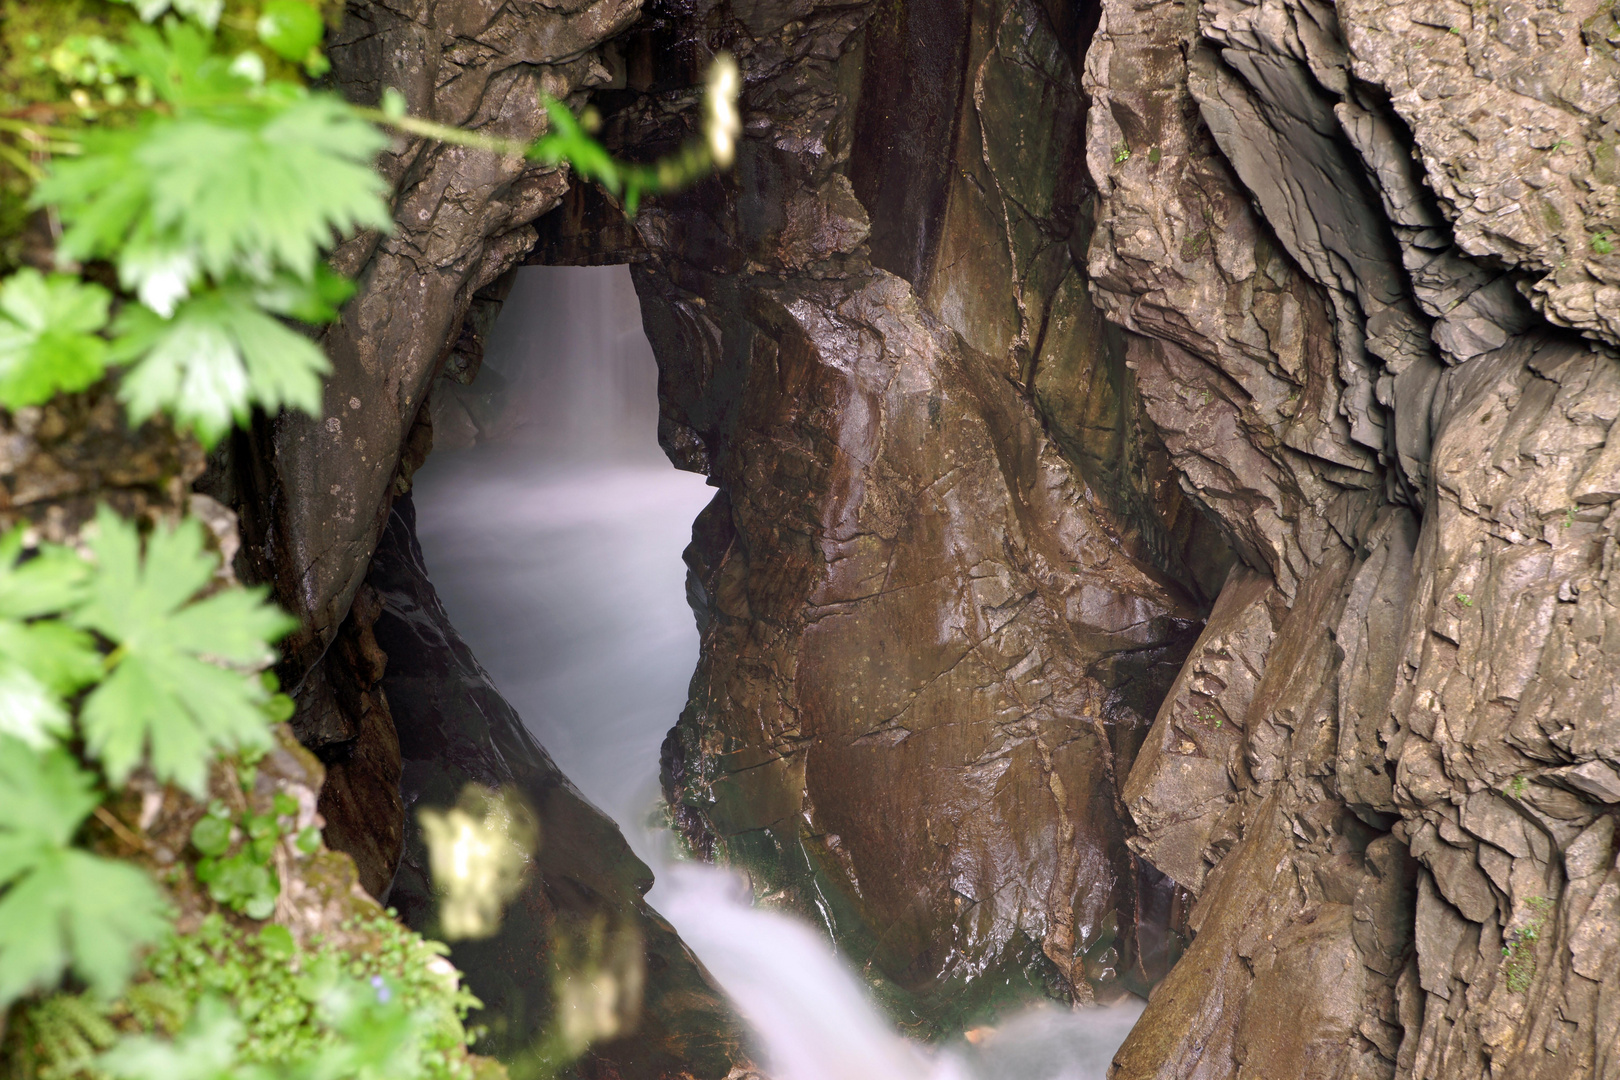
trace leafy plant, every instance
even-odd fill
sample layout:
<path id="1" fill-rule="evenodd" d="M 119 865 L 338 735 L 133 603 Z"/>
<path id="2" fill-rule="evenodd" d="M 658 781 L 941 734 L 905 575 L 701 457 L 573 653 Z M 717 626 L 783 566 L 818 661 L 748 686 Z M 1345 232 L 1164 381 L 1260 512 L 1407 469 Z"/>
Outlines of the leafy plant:
<path id="1" fill-rule="evenodd" d="M 104 288 L 67 275 L 44 275 L 32 268 L 23 270 L 0 284 L 0 403 L 11 409 L 43 403 L 60 391 L 73 392 L 84 388 L 102 378 L 107 356 L 107 342 L 96 334 L 106 326 L 111 295 Z"/>
<path id="2" fill-rule="evenodd" d="M 126 308 L 116 326 L 119 336 L 112 347 L 115 361 L 138 363 L 119 387 L 132 418 L 141 419 L 167 410 L 210 445 L 234 424 L 246 424 L 253 404 L 272 410 L 285 405 L 318 414 L 320 406 L 320 376 L 327 371 L 327 360 L 315 344 L 266 313 L 262 291 L 235 287 L 214 290 L 180 304 L 171 318 L 162 318 L 146 307 Z"/>
<path id="3" fill-rule="evenodd" d="M 328 63 L 318 49 L 326 29 L 318 11 L 302 0 L 266 0 L 256 24 L 257 35 L 263 44 L 284 59 L 303 63 L 311 75 L 323 74 Z"/>
<path id="4" fill-rule="evenodd" d="M 202 550 L 202 528 L 194 519 L 153 533 L 144 556 L 136 528 L 103 506 L 89 547 L 94 563 L 60 546 L 42 545 L 34 558 L 23 562 L 21 530 L 0 537 L 0 692 L 7 707 L 0 725 L 0 1007 L 31 990 L 47 988 L 69 968 L 102 993 L 116 993 L 131 970 L 136 949 L 160 935 L 166 925 L 160 893 L 140 869 L 72 846 L 80 825 L 102 800 L 91 775 L 57 742 L 72 733 L 68 696 L 94 683 L 77 716 L 87 755 L 117 784 L 145 759 L 156 775 L 202 792 L 210 761 L 223 750 L 264 745 L 270 692 L 251 672 L 222 667 L 215 660 L 251 667 L 269 662 L 271 641 L 291 625 L 256 592 L 234 587 L 193 599 L 212 580 L 218 559 Z M 115 647 L 104 657 L 91 630 Z"/>
<path id="5" fill-rule="evenodd" d="M 300 946 L 285 927 L 269 925 L 256 932 L 234 927 L 218 916 L 207 917 L 193 933 L 166 937 L 150 956 L 138 981 L 117 1001 L 98 1000 L 87 995 L 57 994 L 26 1007 L 17 1017 L 34 1050 L 31 1075 L 58 1080 L 104 1080 L 108 1077 L 184 1077 L 194 1062 L 209 1064 L 208 1077 L 259 1078 L 420 1077 L 424 1080 L 470 1080 L 477 1068 L 464 1047 L 475 1037 L 463 1026 L 467 1012 L 480 1004 L 460 983 L 440 944 L 426 941 L 383 914 L 348 921 L 339 930 L 340 939 L 365 941 L 364 949 L 318 940 Z"/>
<path id="6" fill-rule="evenodd" d="M 99 129 L 85 134 L 83 156 L 61 160 L 35 190 L 34 203 L 55 206 L 66 227 L 57 250 L 65 258 L 116 258 L 123 286 L 133 289 L 149 307 L 166 317 L 203 274 L 220 283 L 236 278 L 264 281 L 281 270 L 308 281 L 333 232 L 391 227 L 385 183 L 369 163 L 387 141 L 376 128 L 355 116 L 341 99 L 307 93 L 282 83 L 253 84 L 252 73 L 211 54 L 199 30 L 172 23 L 163 37 L 143 26 L 130 65 L 149 78 L 170 111 L 148 113 L 134 129 Z"/>
<path id="7" fill-rule="evenodd" d="M 134 966 L 133 947 L 159 939 L 167 927 L 166 906 L 155 884 L 137 867 L 69 846 L 72 837 L 101 800 L 91 777 L 67 751 L 55 747 L 40 751 L 12 737 L 0 735 L 0 886 L 5 890 L 0 899 L 0 1010 L 26 992 L 51 987 L 68 968 L 103 996 L 117 994 Z"/>
<path id="8" fill-rule="evenodd" d="M 1524 993 L 1532 985 L 1537 968 L 1535 953 L 1537 943 L 1546 928 L 1547 921 L 1554 908 L 1554 901 L 1544 897 L 1532 897 L 1525 900 L 1530 915 L 1518 930 L 1509 932 L 1502 951 L 1503 959 L 1501 969 L 1507 989 L 1513 993 Z"/>
<path id="9" fill-rule="evenodd" d="M 191 832 L 192 845 L 203 855 L 196 868 L 197 881 L 208 886 L 212 899 L 254 919 L 266 919 L 272 914 L 280 889 L 278 878 L 272 864 L 276 844 L 282 836 L 276 814 L 264 815 L 244 814 L 234 826 L 225 805 L 215 802 L 207 814 L 196 823 Z M 288 808 L 276 807 L 277 814 L 297 813 L 296 801 Z M 229 850 L 239 837 L 242 841 L 234 853 Z M 278 793 L 277 801 L 290 798 Z"/>
<path id="10" fill-rule="evenodd" d="M 23 741 L 38 751 L 68 731 L 69 716 L 63 698 L 98 679 L 102 672 L 101 658 L 88 635 L 56 620 L 39 618 L 69 608 L 81 599 L 90 568 L 74 553 L 57 545 L 40 545 L 33 559 L 21 563 L 22 531 L 19 527 L 0 537 L 0 733 Z"/>
<path id="11" fill-rule="evenodd" d="M 216 801 L 191 830 L 191 843 L 202 856 L 196 867 L 197 881 L 207 885 L 211 898 L 254 919 L 266 919 L 272 914 L 281 886 L 272 861 L 278 844 L 293 826 L 282 822 L 295 818 L 299 809 L 297 802 L 285 793 L 276 793 L 270 814 L 243 813 L 234 820 L 223 803 Z M 304 855 L 313 853 L 319 843 L 319 832 L 311 826 L 298 834 L 294 847 Z"/>
<path id="12" fill-rule="evenodd" d="M 179 1031 L 192 1006 L 178 990 L 153 979 L 132 984 L 120 999 L 110 1002 L 88 993 L 56 993 L 12 1011 L 8 1038 L 9 1063 L 16 1080 L 61 1080 L 88 1075 L 94 1068 L 94 1060 L 118 1041 L 125 1026 L 144 1031 Z"/>
<path id="13" fill-rule="evenodd" d="M 102 506 L 89 545 L 98 563 L 83 603 L 70 613 L 73 624 L 97 632 L 117 646 L 105 663 L 111 673 L 85 700 L 81 715 L 88 753 L 100 760 L 111 782 L 119 785 L 144 757 L 159 780 L 175 782 L 200 797 L 206 792 L 207 764 L 220 752 L 268 745 L 265 711 L 270 694 L 250 672 L 275 658 L 270 644 L 295 626 L 290 618 L 264 602 L 264 590 L 227 589 L 201 599 L 194 598 L 212 581 L 218 558 L 204 551 L 202 525 L 194 519 L 152 532 L 143 553 L 135 527 Z"/>
<path id="14" fill-rule="evenodd" d="M 332 283 L 319 258 L 334 236 L 359 228 L 390 229 L 386 184 L 369 164 L 387 140 L 341 99 L 263 76 L 263 66 L 217 54 L 203 28 L 171 19 L 162 30 L 138 26 L 116 57 L 119 69 L 131 73 L 165 108 L 144 110 L 132 126 L 94 128 L 82 135 L 82 154 L 58 161 L 33 191 L 32 205 L 53 207 L 66 227 L 57 248 L 59 259 L 105 259 L 116 263 L 120 283 L 141 300 L 115 323 L 111 360 L 135 365 L 120 389 L 134 423 L 166 411 L 211 444 L 256 405 L 272 411 L 285 405 L 318 412 L 325 358 L 310 341 L 276 321 L 275 314 L 325 321 L 335 315 Z M 300 32 L 287 4 L 265 9 L 278 40 Z M 71 388 L 61 380 L 34 393 Z M 293 6 L 320 17 L 299 0 Z"/>

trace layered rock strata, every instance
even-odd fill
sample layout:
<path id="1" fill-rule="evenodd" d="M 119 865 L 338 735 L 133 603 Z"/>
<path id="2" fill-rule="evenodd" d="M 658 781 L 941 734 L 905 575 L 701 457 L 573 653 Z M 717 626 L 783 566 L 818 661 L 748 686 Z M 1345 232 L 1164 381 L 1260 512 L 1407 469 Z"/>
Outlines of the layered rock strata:
<path id="1" fill-rule="evenodd" d="M 1102 198 L 1088 268 L 1109 317 L 1128 329 L 1143 398 L 1189 489 L 1238 540 L 1246 565 L 1229 580 L 1126 785 L 1139 852 L 1199 896 L 1190 921 L 1198 937 L 1116 1059 L 1115 1076 L 1613 1076 L 1620 1067 L 1610 990 L 1616 920 L 1613 767 L 1620 750 L 1608 713 L 1615 661 L 1607 643 L 1607 569 L 1613 537 L 1607 442 L 1619 369 L 1590 298 L 1601 291 L 1602 249 L 1571 241 L 1546 205 L 1603 206 L 1601 128 L 1560 149 L 1586 162 L 1557 179 L 1516 167 L 1549 109 L 1574 127 L 1594 99 L 1574 91 L 1611 59 L 1588 49 L 1576 68 L 1554 59 L 1578 46 L 1581 12 L 1519 9 L 1210 2 L 1184 20 L 1181 7 L 1107 3 L 1087 64 L 1088 158 Z M 1563 335 L 1533 311 L 1591 336 Z"/>

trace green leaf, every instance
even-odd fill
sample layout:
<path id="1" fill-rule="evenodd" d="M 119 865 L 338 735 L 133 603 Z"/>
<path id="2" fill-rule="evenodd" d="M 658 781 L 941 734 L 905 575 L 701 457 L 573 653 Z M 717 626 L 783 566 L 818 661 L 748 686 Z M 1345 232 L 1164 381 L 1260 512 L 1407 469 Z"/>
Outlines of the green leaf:
<path id="1" fill-rule="evenodd" d="M 547 97 L 543 101 L 548 113 L 553 131 L 536 142 L 530 150 L 529 157 L 551 164 L 566 162 L 583 178 L 596 180 L 611 192 L 618 193 L 623 185 L 623 176 L 619 164 L 605 147 L 585 132 L 579 121 L 563 102 Z"/>
<path id="2" fill-rule="evenodd" d="M 389 229 L 388 184 L 372 169 L 372 159 L 386 144 L 386 137 L 338 96 L 308 93 L 288 82 L 258 85 L 215 52 L 196 28 L 171 23 L 162 34 L 140 27 L 123 59 L 130 71 L 149 82 L 172 109 L 165 114 L 149 113 L 133 128 L 86 132 L 80 158 L 58 159 L 33 196 L 33 205 L 55 205 L 66 227 L 58 248 L 67 257 L 117 259 L 122 281 L 161 312 L 195 270 L 221 284 L 237 277 L 269 282 L 279 270 L 308 281 L 335 234 L 363 227 Z"/>
<path id="3" fill-rule="evenodd" d="M 284 926 L 273 924 L 261 929 L 258 935 L 259 948 L 265 957 L 274 960 L 290 960 L 297 954 L 297 945 L 289 929 Z"/>
<path id="4" fill-rule="evenodd" d="M 376 128 L 357 117 L 342 99 L 323 95 L 304 97 L 283 108 L 267 110 L 255 124 L 225 124 L 211 118 L 179 119 L 157 126 L 133 157 L 152 179 L 149 211 L 159 234 L 171 234 L 198 254 L 202 266 L 219 280 L 234 271 L 252 274 L 267 260 L 307 279 L 334 232 L 345 233 L 359 227 L 387 228 L 391 223 L 384 180 L 371 168 L 371 159 L 387 142 Z"/>
<path id="5" fill-rule="evenodd" d="M 26 666 L 8 654 L 7 628 L 0 626 L 0 733 L 11 735 L 36 748 L 42 748 L 50 743 L 52 738 L 66 735 L 69 729 L 69 717 L 60 695 L 55 693 Z"/>
<path id="6" fill-rule="evenodd" d="M 318 263 L 312 278 L 306 281 L 283 274 L 274 281 L 254 288 L 253 299 L 266 310 L 310 324 L 325 324 L 336 320 L 341 306 L 357 291 L 354 282 L 333 272 L 325 263 Z"/>
<path id="7" fill-rule="evenodd" d="M 44 403 L 60 391 L 78 391 L 97 381 L 105 370 L 107 343 L 95 335 L 106 325 L 110 295 L 105 289 L 66 275 L 46 276 L 31 268 L 22 270 L 0 284 L 0 404 L 11 409 Z"/>
<path id="8" fill-rule="evenodd" d="M 191 24 L 168 20 L 161 32 L 151 27 L 133 27 L 119 58 L 124 70 L 150 84 L 158 98 L 177 109 L 211 108 L 217 110 L 240 104 L 260 83 L 253 73 L 242 69 L 234 59 L 215 52 L 212 37 Z"/>
<path id="9" fill-rule="evenodd" d="M 261 310 L 246 288 L 214 290 L 182 305 L 172 319 L 164 319 L 144 307 L 128 307 L 115 325 L 114 359 L 136 364 L 118 386 L 133 424 L 160 412 L 169 412 L 182 427 L 193 429 L 204 444 L 211 446 L 236 423 L 246 423 L 255 404 L 272 413 L 285 405 L 317 415 L 321 408 L 321 376 L 329 370 L 329 362 L 316 344 Z"/>
<path id="10" fill-rule="evenodd" d="M 127 289 L 133 290 L 143 305 L 165 318 L 170 317 L 179 303 L 189 297 L 200 275 L 200 268 L 193 253 L 181 245 L 135 241 L 125 245 L 118 259 L 120 283 Z"/>
<path id="11" fill-rule="evenodd" d="M 69 968 L 102 997 L 119 994 L 133 969 L 136 949 L 159 938 L 168 927 L 167 907 L 156 885 L 137 867 L 66 846 L 81 823 L 99 801 L 91 780 L 68 753 L 56 747 L 39 753 L 15 739 L 0 734 L 0 902 L 0 1011 L 23 994 L 52 987 Z"/>
<path id="12" fill-rule="evenodd" d="M 224 0 L 117 0 L 135 7 L 141 19 L 150 23 L 171 9 L 177 13 L 190 16 L 211 29 L 216 26 L 223 11 Z"/>
<path id="13" fill-rule="evenodd" d="M 68 730 L 69 718 L 63 699 L 100 678 L 102 670 L 101 658 L 89 635 L 55 620 L 23 621 L 69 608 L 82 596 L 90 568 L 79 556 L 57 545 L 42 545 L 34 558 L 20 562 L 22 534 L 20 526 L 0 537 L 0 733 L 12 735 L 39 749 Z"/>
<path id="14" fill-rule="evenodd" d="M 324 21 L 317 10 L 302 0 L 266 0 L 256 26 L 260 41 L 283 59 L 296 62 L 301 61 L 314 49 L 320 45 L 325 33 Z"/>
<path id="15" fill-rule="evenodd" d="M 60 748 L 38 751 L 19 745 L 16 740 L 0 734 L 0 836 L 11 842 L 20 837 L 40 839 L 51 845 L 66 845 L 100 800 L 94 789 L 94 777 L 80 768 L 72 756 Z M 9 881 L 12 874 L 0 858 L 0 881 Z"/>
<path id="16" fill-rule="evenodd" d="M 172 1042 L 144 1035 L 128 1036 L 98 1060 L 99 1069 L 118 1080 L 226 1080 L 236 1075 L 238 1048 L 245 1035 L 244 1027 L 227 1004 L 211 995 L 202 999 L 185 1031 Z"/>
<path id="17" fill-rule="evenodd" d="M 99 678 L 102 671 L 101 658 L 88 635 L 53 620 L 25 625 L 0 618 L 0 733 L 10 734 L 34 746 L 43 748 L 52 738 L 65 735 L 69 729 L 68 713 L 62 699 Z"/>
<path id="18" fill-rule="evenodd" d="M 33 558 L 21 562 L 23 530 L 21 525 L 0 536 L 0 618 L 23 619 L 58 613 L 80 602 L 91 570 L 84 560 L 64 546 L 47 543 L 41 544 Z"/>
<path id="19" fill-rule="evenodd" d="M 297 625 L 263 600 L 263 592 L 233 588 L 199 600 L 193 597 L 212 577 L 217 559 L 204 551 L 202 527 L 194 518 L 152 533 L 142 560 L 140 540 L 133 525 L 103 506 L 96 518 L 98 533 L 89 545 L 99 564 L 85 603 L 73 614 L 74 622 L 117 643 L 112 673 L 88 696 L 80 715 L 88 753 L 99 760 L 113 784 L 121 784 L 145 755 L 159 780 L 176 782 L 201 798 L 205 794 L 208 763 L 217 752 L 268 745 L 268 735 L 262 706 L 268 695 L 254 675 L 221 664 L 255 668 L 273 659 L 270 643 Z"/>
<path id="20" fill-rule="evenodd" d="M 207 885 L 210 897 L 215 901 L 257 919 L 267 918 L 279 893 L 279 881 L 274 871 L 251 850 L 246 849 L 228 857 L 203 859 L 196 868 L 198 881 Z"/>
<path id="21" fill-rule="evenodd" d="M 193 826 L 190 837 L 192 843 L 204 856 L 217 856 L 223 854 L 229 847 L 232 829 L 230 820 L 207 814 Z"/>

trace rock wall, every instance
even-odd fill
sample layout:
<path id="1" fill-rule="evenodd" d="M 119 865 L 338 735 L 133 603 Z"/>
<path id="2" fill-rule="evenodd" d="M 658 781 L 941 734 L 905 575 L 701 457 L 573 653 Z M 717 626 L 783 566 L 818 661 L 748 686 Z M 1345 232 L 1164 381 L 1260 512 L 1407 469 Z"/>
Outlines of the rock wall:
<path id="1" fill-rule="evenodd" d="M 745 133 L 736 170 L 624 221 L 600 195 L 565 190 L 563 177 L 458 151 L 405 146 L 386 163 L 400 184 L 400 232 L 339 253 L 365 286 L 329 345 L 338 369 L 322 423 L 283 419 L 231 451 L 229 500 L 250 512 L 246 560 L 310 621 L 287 666 L 300 683 L 302 733 L 333 761 L 358 761 L 349 790 L 387 793 L 389 749 L 361 736 L 390 705 L 364 575 L 393 498 L 423 450 L 422 398 L 441 367 L 462 382 L 512 261 L 631 261 L 662 371 L 660 438 L 678 466 L 706 472 L 719 488 L 687 554 L 704 647 L 688 707 L 665 749 L 674 821 L 697 852 L 749 867 L 762 893 L 823 920 L 899 1013 L 942 1027 L 997 1001 L 992 986 L 1075 998 L 1158 984 L 1115 1077 L 1620 1077 L 1620 878 L 1614 836 L 1620 772 L 1609 584 L 1620 482 L 1615 189 L 1616 20 L 1596 3 L 1168 0 L 930 0 L 877 4 L 771 0 L 569 7 L 424 1 L 413 5 L 355 4 L 335 56 L 340 82 L 361 98 L 398 79 L 416 111 L 524 136 L 538 130 L 532 88 L 597 89 L 612 142 L 649 156 L 692 132 L 698 73 L 720 47 L 743 60 Z M 381 797 L 356 817 L 378 881 L 393 873 L 370 821 L 398 813 Z"/>
<path id="2" fill-rule="evenodd" d="M 1087 265 L 1108 317 L 1129 330 L 1143 398 L 1188 488 L 1238 540 L 1246 566 L 1229 580 L 1126 785 L 1139 852 L 1199 896 L 1190 921 L 1198 937 L 1116 1059 L 1115 1076 L 1615 1076 L 1620 1068 L 1612 991 L 1616 918 L 1613 766 L 1620 751 L 1607 710 L 1617 661 L 1605 639 L 1613 529 L 1607 443 L 1619 373 L 1598 308 L 1607 247 L 1590 217 L 1606 198 L 1599 83 L 1611 54 L 1581 44 L 1593 12 L 1487 4 L 1472 7 L 1214 1 L 1198 7 L 1107 3 L 1087 65 L 1088 157 L 1102 200 Z M 1569 158 L 1556 172 L 1530 160 L 1553 151 Z M 1537 134 L 1555 119 L 1564 142 Z"/>
<path id="3" fill-rule="evenodd" d="M 744 138 L 734 174 L 644 209 L 636 221 L 635 277 L 662 374 L 662 441 L 677 465 L 707 473 L 720 492 L 697 523 L 687 556 L 704 647 L 689 706 L 665 747 L 666 784 L 677 825 L 697 852 L 749 868 L 758 892 L 822 922 L 901 1016 L 945 1029 L 987 1006 L 1040 993 L 1082 1000 L 1156 982 L 1179 949 L 1180 893 L 1124 844 L 1131 828 L 1119 793 L 1133 757 L 1232 560 L 1227 546 L 1171 480 L 1169 454 L 1137 404 L 1119 335 L 1101 320 L 1071 252 L 1089 236 L 1079 73 L 1085 22 L 1060 5 L 1007 2 L 882 8 L 819 4 L 710 5 L 670 12 L 626 51 L 651 65 L 644 89 L 599 95 L 612 139 L 641 151 L 673 142 L 690 122 L 680 97 L 717 43 L 737 54 L 745 69 Z M 585 212 L 543 239 L 534 258 L 572 261 L 600 230 Z"/>
<path id="4" fill-rule="evenodd" d="M 664 41 L 734 48 L 748 71 L 746 144 L 735 178 L 642 216 L 639 285 L 665 373 L 665 442 L 676 462 L 708 472 L 721 489 L 688 553 L 706 646 L 690 706 L 665 753 L 675 813 L 695 848 L 742 861 L 825 918 L 877 978 L 922 996 L 1005 961 L 1032 939 L 1076 991 L 1096 913 L 1151 931 L 1119 844 L 1193 896 L 1191 952 L 1162 985 L 1117 1063 L 1117 1076 L 1616 1076 L 1614 1000 L 1616 742 L 1606 710 L 1616 664 L 1606 645 L 1616 376 L 1609 315 L 1613 19 L 1594 8 L 1210 2 L 1201 6 L 1105 2 L 1087 15 L 1020 4 L 910 4 L 870 11 L 805 4 L 683 9 Z M 1120 734 L 1119 688 L 1157 715 L 1145 741 L 1075 742 L 1085 763 L 1046 756 L 1093 716 Z M 1207 620 L 1170 686 L 1141 670 L 1104 678 L 1119 656 L 1179 657 L 1183 620 Z M 1165 620 L 1132 650 L 1071 590 Z M 619 116 L 627 144 L 668 130 L 667 112 L 633 102 Z M 992 801 L 972 784 L 996 760 Z"/>

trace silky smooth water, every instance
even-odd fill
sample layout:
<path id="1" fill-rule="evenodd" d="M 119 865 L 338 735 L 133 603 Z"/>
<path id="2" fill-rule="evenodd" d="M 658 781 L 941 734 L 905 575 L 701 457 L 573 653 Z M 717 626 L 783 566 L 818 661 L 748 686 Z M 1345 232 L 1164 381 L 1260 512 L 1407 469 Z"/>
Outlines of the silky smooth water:
<path id="1" fill-rule="evenodd" d="M 1040 1007 L 941 1049 L 924 1048 L 899 1036 L 819 929 L 754 905 L 746 880 L 728 870 L 673 860 L 667 837 L 656 828 L 659 746 L 683 707 L 698 652 L 698 634 L 686 603 L 682 555 L 693 519 L 713 494 L 702 477 L 673 470 L 656 445 L 656 368 L 626 267 L 523 269 L 488 344 L 485 363 L 505 386 L 484 418 L 487 441 L 469 450 L 435 452 L 415 480 L 419 536 L 432 578 L 452 620 L 500 689 L 564 771 L 596 805 L 613 817 L 658 878 L 649 900 L 678 930 L 747 1020 L 774 1080 L 1100 1080 L 1141 1006 L 1082 1011 Z"/>

